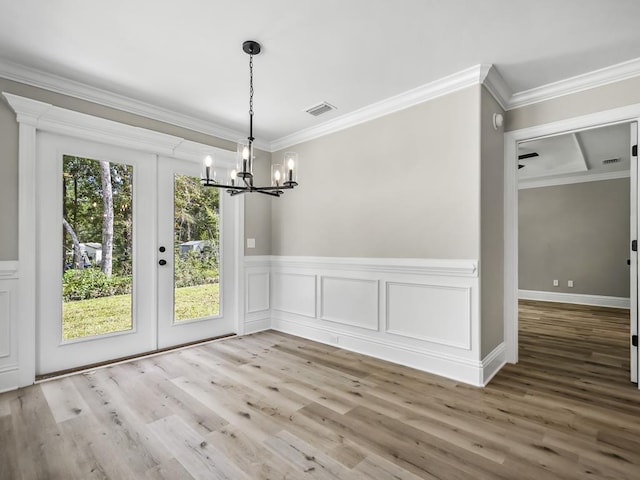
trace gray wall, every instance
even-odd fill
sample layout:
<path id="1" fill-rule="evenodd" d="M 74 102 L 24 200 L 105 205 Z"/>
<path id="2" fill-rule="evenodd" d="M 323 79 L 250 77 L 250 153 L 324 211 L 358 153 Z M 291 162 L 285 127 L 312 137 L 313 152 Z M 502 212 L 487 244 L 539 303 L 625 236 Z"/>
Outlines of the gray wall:
<path id="1" fill-rule="evenodd" d="M 249 256 L 256 255 L 271 255 L 271 206 L 273 201 L 272 197 L 256 194 L 245 195 L 245 239 L 251 238 L 255 239 L 255 249 L 247 249 L 245 240 L 245 255 Z M 259 185 L 269 184 L 271 172 L 270 168 L 271 162 L 271 154 L 266 152 L 258 151 L 254 168 L 255 183 Z M 286 192 L 285 195 L 290 195 L 290 192 Z"/>
<path id="2" fill-rule="evenodd" d="M 519 289 L 529 290 L 624 297 L 629 297 L 629 267 L 625 264 L 629 254 L 629 217 L 630 213 L 629 178 L 519 190 Z M 567 280 L 574 280 L 574 288 L 567 288 Z M 553 287 L 552 280 L 557 278 L 561 284 L 557 287 Z"/>
<path id="3" fill-rule="evenodd" d="M 480 205 L 481 219 L 480 291 L 481 297 L 481 353 L 482 359 L 503 341 L 504 297 L 504 184 L 504 137 L 502 129 L 494 130 L 493 125 L 493 113 L 504 113 L 492 96 L 483 87 L 481 99 L 481 201 Z"/>
<path id="4" fill-rule="evenodd" d="M 0 100 L 0 226 L 0 260 L 16 260 L 18 256 L 18 128 L 14 113 L 4 101 Z M 122 123 L 177 136 L 189 140 L 229 150 L 235 150 L 235 143 L 208 135 L 96 104 L 0 78 L 0 92 L 6 92 L 45 102 L 64 108 L 116 121 Z M 256 239 L 256 250 L 247 250 L 247 254 L 270 254 L 271 231 L 270 226 L 270 199 L 263 197 L 250 199 L 246 202 L 245 217 L 245 231 Z M 270 153 L 258 152 L 257 167 L 260 175 L 269 176 Z"/>
<path id="5" fill-rule="evenodd" d="M 479 207 L 480 185 L 479 178 L 480 86 L 475 86 L 348 129 L 291 147 L 300 155 L 299 181 L 301 186 L 272 204 L 272 251 L 273 255 L 477 259 L 479 255 Z M 271 155 L 274 161 L 284 155 L 282 150 Z"/>

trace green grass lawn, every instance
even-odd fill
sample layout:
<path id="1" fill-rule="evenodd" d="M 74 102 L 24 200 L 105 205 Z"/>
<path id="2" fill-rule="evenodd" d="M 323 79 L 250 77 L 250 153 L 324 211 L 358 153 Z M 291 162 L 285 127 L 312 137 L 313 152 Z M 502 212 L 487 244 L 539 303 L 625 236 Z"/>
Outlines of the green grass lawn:
<path id="1" fill-rule="evenodd" d="M 78 301 L 63 302 L 63 339 L 68 340 L 82 337 L 128 330 L 132 328 L 131 301 L 131 295 L 119 295 Z M 175 317 L 176 321 L 215 315 L 219 314 L 219 283 L 196 286 L 177 288 L 175 292 Z"/>

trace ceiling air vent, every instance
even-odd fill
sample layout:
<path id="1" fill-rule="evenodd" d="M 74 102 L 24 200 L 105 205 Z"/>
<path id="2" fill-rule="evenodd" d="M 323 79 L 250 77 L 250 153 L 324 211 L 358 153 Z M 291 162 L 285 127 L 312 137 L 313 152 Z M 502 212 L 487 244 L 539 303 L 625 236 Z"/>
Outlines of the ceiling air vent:
<path id="1" fill-rule="evenodd" d="M 321 103 L 316 105 L 305 110 L 308 113 L 314 116 L 319 116 L 336 109 L 337 108 L 327 102 L 323 102 Z"/>
<path id="2" fill-rule="evenodd" d="M 602 162 L 603 165 L 607 165 L 620 162 L 621 160 L 619 157 L 617 158 L 615 158 L 604 160 Z"/>

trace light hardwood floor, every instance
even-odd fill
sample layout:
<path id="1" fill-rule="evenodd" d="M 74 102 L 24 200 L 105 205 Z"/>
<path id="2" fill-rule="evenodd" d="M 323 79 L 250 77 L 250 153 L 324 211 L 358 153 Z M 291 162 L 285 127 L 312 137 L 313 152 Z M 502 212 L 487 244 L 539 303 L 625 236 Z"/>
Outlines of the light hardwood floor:
<path id="1" fill-rule="evenodd" d="M 522 301 L 520 363 L 506 366 L 484 390 L 273 331 L 233 338 L 50 381 L 0 395 L 0 479 L 286 479 L 306 478 L 329 479 L 583 479 L 587 478 L 640 479 L 640 393 L 628 380 L 628 311 Z"/>

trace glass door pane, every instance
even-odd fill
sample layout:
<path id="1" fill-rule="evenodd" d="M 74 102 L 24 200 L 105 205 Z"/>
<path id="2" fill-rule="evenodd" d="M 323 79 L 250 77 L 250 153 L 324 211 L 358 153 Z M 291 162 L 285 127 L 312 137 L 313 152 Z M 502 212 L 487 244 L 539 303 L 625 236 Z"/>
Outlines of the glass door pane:
<path id="1" fill-rule="evenodd" d="M 234 333 L 236 325 L 236 311 L 234 254 L 236 238 L 234 223 L 238 199 L 231 199 L 218 189 L 202 187 L 200 183 L 201 161 L 160 157 L 158 163 L 158 229 L 156 254 L 158 305 L 158 348 L 164 348 Z"/>
<path id="2" fill-rule="evenodd" d="M 200 185 L 199 177 L 179 174 L 174 174 L 174 321 L 179 322 L 206 317 L 218 316 L 220 312 L 219 287 L 219 263 L 220 257 L 219 238 L 220 215 L 219 202 L 219 193 L 217 189 L 205 188 Z"/>
<path id="3" fill-rule="evenodd" d="M 156 349 L 156 265 L 155 244 L 157 196 L 155 183 L 147 180 L 157 178 L 155 156 L 110 145 L 39 132 L 37 136 L 36 201 L 37 214 L 36 227 L 37 261 L 36 281 L 37 303 L 37 351 L 36 370 L 39 375 L 99 363 Z"/>
<path id="4" fill-rule="evenodd" d="M 62 341 L 72 341 L 81 338 L 127 331 L 133 329 L 132 302 L 133 270 L 132 259 L 133 233 L 133 166 L 115 162 L 64 155 L 62 178 L 62 235 L 63 239 L 62 258 L 63 271 L 62 284 Z"/>

